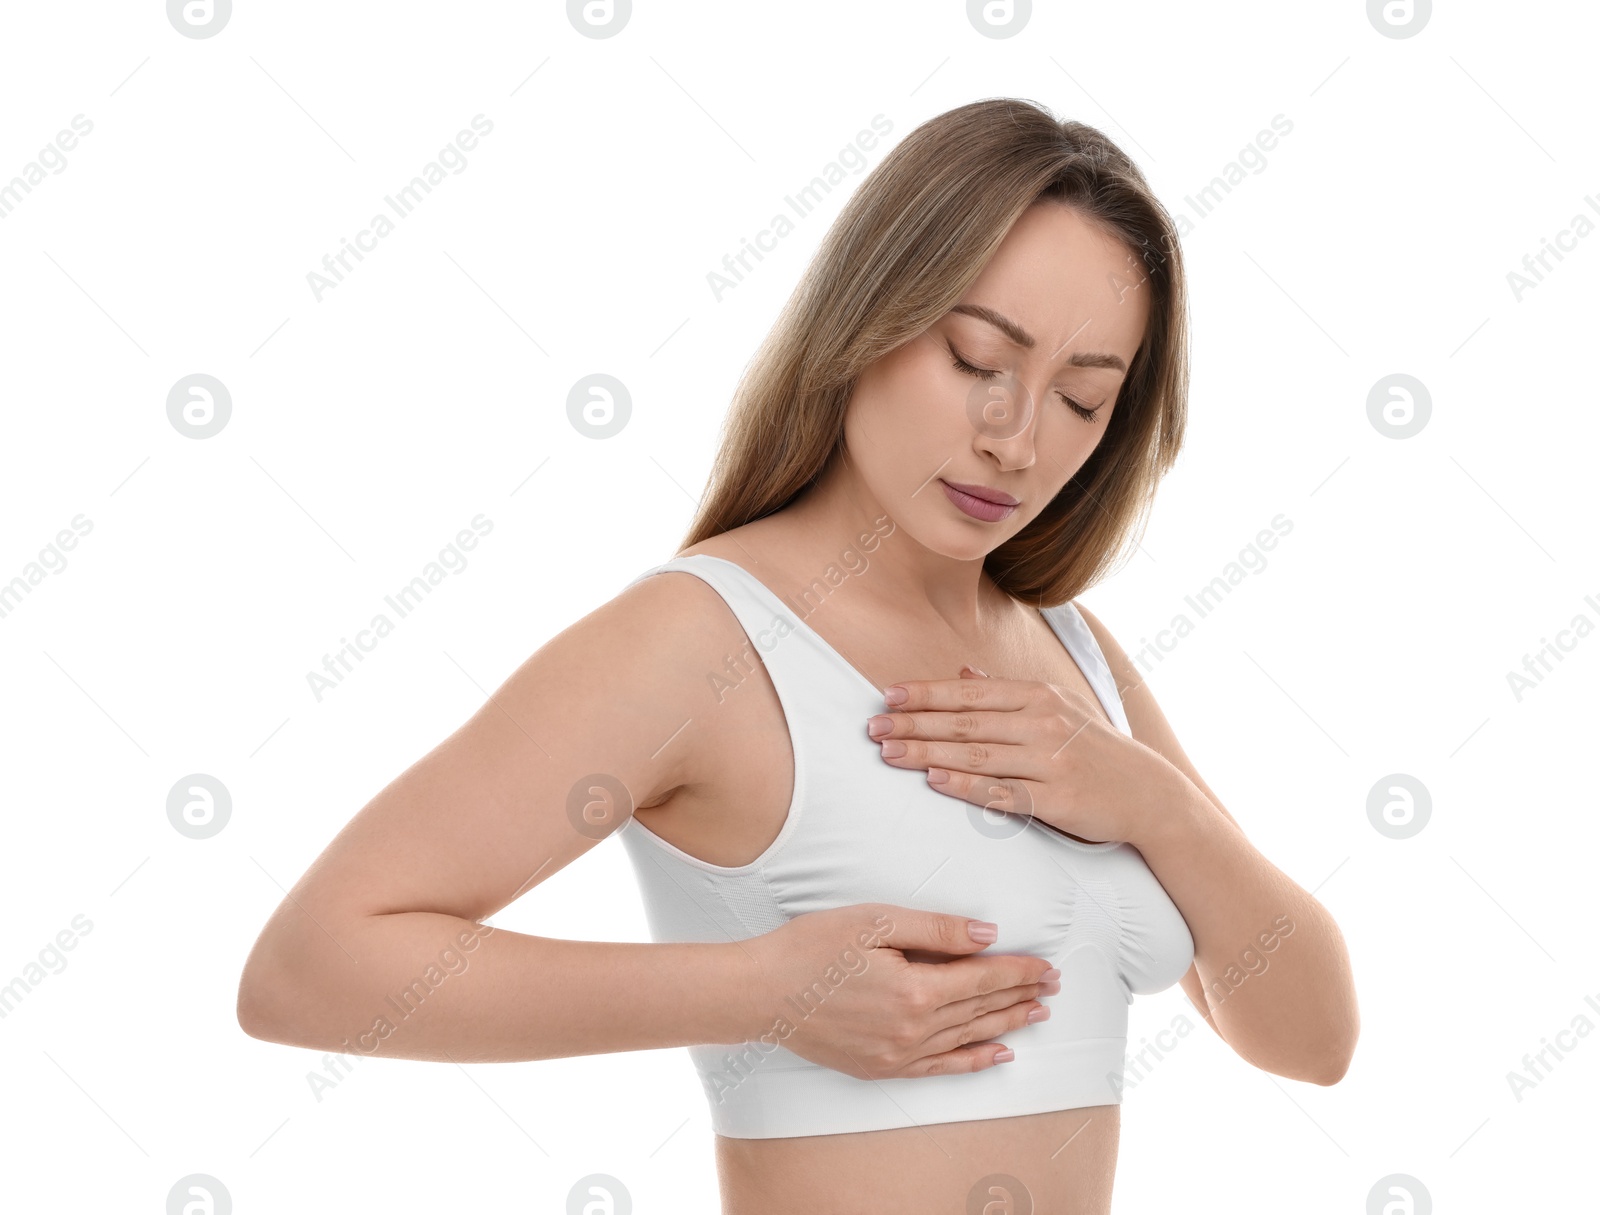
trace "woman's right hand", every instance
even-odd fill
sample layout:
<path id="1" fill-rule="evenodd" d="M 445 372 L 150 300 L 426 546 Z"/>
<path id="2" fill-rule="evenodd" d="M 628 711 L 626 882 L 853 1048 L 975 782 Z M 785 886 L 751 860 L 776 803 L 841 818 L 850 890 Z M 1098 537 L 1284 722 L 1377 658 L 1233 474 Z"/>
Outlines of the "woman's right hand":
<path id="1" fill-rule="evenodd" d="M 872 902 L 804 914 L 767 933 L 736 943 L 753 964 L 747 989 L 747 1023 L 761 1028 L 754 1035 L 811 1061 L 864 1080 L 980 1071 L 996 1064 L 1007 1047 L 990 1039 L 1028 1024 L 1031 1011 L 1049 1012 L 1035 997 L 1059 992 L 1059 975 L 1045 959 L 1022 955 L 978 955 L 988 944 L 969 935 L 970 918 Z M 906 953 L 949 956 L 951 960 L 932 964 L 908 959 Z"/>

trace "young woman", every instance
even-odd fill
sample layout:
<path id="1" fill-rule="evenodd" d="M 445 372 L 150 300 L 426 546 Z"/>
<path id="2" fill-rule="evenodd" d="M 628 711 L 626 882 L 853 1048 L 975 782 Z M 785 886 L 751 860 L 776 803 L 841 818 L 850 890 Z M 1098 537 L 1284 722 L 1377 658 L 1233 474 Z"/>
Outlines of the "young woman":
<path id="1" fill-rule="evenodd" d="M 1117 1150 L 1128 1001 L 1176 983 L 1240 1057 L 1282 1076 L 1331 1085 L 1347 1070 L 1359 1022 L 1342 935 L 1323 907 L 1254 848 L 1192 766 L 1136 668 L 1099 619 L 1072 601 L 1116 561 L 1181 446 L 1187 389 L 1184 279 L 1174 226 L 1137 169 L 1102 133 L 1019 100 L 972 103 L 928 121 L 896 147 L 850 200 L 741 385 L 706 498 L 683 549 L 538 650 L 465 725 L 376 796 L 330 844 L 263 929 L 240 982 L 240 1025 L 267 1041 L 423 1059 L 521 1060 L 680 1045 L 689 1047 L 712 1111 L 725 1212 L 1108 1211 Z M 616 830 L 636 865 L 654 942 L 597 944 L 516 934 L 480 922 Z"/>

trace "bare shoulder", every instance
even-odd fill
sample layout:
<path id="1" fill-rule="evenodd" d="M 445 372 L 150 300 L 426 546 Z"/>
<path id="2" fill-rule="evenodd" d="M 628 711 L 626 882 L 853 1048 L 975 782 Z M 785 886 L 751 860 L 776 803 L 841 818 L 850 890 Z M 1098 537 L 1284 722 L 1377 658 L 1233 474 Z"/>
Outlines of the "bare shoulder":
<path id="1" fill-rule="evenodd" d="M 626 700 L 670 706 L 674 727 L 691 715 L 702 720 L 719 699 L 718 679 L 726 679 L 728 659 L 749 650 L 748 637 L 733 610 L 712 585 L 691 571 L 663 570 L 636 581 L 592 614 L 579 661 L 604 661 L 614 645 L 632 674 L 627 683 Z M 678 748 L 685 763 L 692 757 L 692 748 Z"/>
<path id="2" fill-rule="evenodd" d="M 745 696 L 732 706 L 729 693 L 751 675 L 768 690 L 754 699 L 774 708 L 779 704 L 759 656 L 736 613 L 713 585 L 693 572 L 681 569 L 660 571 L 634 583 L 601 610 L 614 617 L 616 630 L 651 641 L 652 684 L 637 693 L 672 706 L 673 726 L 692 725 L 675 744 L 678 756 L 673 783 L 643 806 L 655 805 L 676 787 L 720 784 L 726 768 L 725 744 L 761 733 L 765 718 L 756 713 L 751 697 Z M 679 552 L 678 557 L 700 552 L 735 562 L 748 570 L 759 563 L 753 549 L 709 543 Z"/>
<path id="3" fill-rule="evenodd" d="M 673 679 L 687 670 L 704 674 L 708 658 L 741 648 L 745 633 L 733 611 L 712 584 L 690 569 L 667 569 L 638 579 L 595 612 L 615 620 L 618 628 L 653 638 L 652 645 L 659 651 L 657 664 L 663 677 Z M 738 556 L 739 549 L 717 544 L 717 538 L 681 551 L 674 558 L 703 554 L 747 564 L 749 559 Z"/>

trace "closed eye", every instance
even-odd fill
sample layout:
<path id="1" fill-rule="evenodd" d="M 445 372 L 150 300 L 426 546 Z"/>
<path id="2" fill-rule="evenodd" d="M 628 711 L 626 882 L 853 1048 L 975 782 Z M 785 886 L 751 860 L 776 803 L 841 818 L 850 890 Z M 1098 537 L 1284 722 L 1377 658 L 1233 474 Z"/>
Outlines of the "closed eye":
<path id="1" fill-rule="evenodd" d="M 970 364 L 958 354 L 953 346 L 947 343 L 947 348 L 952 356 L 952 365 L 965 373 L 983 380 L 992 379 L 999 372 L 979 368 Z M 1091 423 L 1095 421 L 1097 413 L 1103 405 L 1088 407 L 1058 392 L 1057 394 L 1078 416 Z"/>

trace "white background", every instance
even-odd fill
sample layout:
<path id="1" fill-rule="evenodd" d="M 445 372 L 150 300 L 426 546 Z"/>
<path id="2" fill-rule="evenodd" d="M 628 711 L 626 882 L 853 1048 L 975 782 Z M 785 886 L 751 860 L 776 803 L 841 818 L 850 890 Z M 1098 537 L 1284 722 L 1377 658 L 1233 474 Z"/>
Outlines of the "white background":
<path id="1" fill-rule="evenodd" d="M 677 549 L 701 491 L 732 387 L 859 173 L 719 302 L 705 277 L 880 113 L 894 125 L 869 162 L 930 116 L 983 96 L 1023 96 L 1100 127 L 1131 152 L 1175 215 L 1280 113 L 1294 128 L 1184 241 L 1192 291 L 1194 372 L 1189 439 L 1133 559 L 1081 598 L 1133 653 L 1281 514 L 1294 525 L 1266 562 L 1150 671 L 1151 686 L 1191 757 L 1260 850 L 1331 909 L 1347 936 L 1360 994 L 1363 1034 L 1349 1075 L 1332 1089 L 1269 1077 L 1202 1030 L 1126 1096 L 1116 1209 L 1363 1212 L 1380 1176 L 1415 1176 L 1440 1212 L 1570 1209 L 1591 1189 L 1600 1034 L 1591 1035 L 1518 1101 L 1506 1077 L 1600 998 L 1593 899 L 1596 634 L 1518 700 L 1506 675 L 1580 615 L 1600 623 L 1594 496 L 1594 301 L 1600 238 L 1585 237 L 1519 302 L 1506 277 L 1600 195 L 1589 73 L 1596 19 L 1585 6 L 1441 5 L 1414 38 L 1381 37 L 1358 2 L 1261 6 L 1041 4 L 1015 37 L 980 37 L 960 3 L 639 4 L 618 36 L 580 37 L 560 5 L 241 2 L 215 37 L 180 37 L 158 4 L 7 5 L 0 34 L 0 183 L 19 173 L 80 112 L 94 128 L 0 223 L 5 428 L 0 463 L 0 582 L 17 577 L 79 513 L 93 529 L 0 623 L 8 813 L 0 985 L 17 978 L 76 914 L 94 927 L 0 1023 L 14 1206 L 158 1212 L 183 1174 L 220 1178 L 239 1211 L 561 1210 L 581 1174 L 619 1177 L 640 1211 L 716 1209 L 709 1112 L 682 1050 L 473 1066 L 368 1059 L 318 1101 L 307 1080 L 321 1056 L 248 1038 L 233 1019 L 239 970 L 266 917 L 334 834 L 381 787 L 460 724 L 530 652 Z M 491 920 L 548 937 L 649 939 L 622 845 L 610 839 Z M 305 677 L 480 512 L 494 527 L 455 574 L 320 703 Z M 320 303 L 306 278 L 480 112 L 494 132 Z M 167 791 L 187 773 L 212 774 L 233 798 L 227 829 L 197 842 L 167 823 Z M 626 384 L 633 416 L 616 438 L 590 440 L 567 421 L 568 388 L 595 371 Z M 191 440 L 167 421 L 167 390 L 196 371 L 228 386 L 233 415 L 215 438 Z M 1433 413 L 1415 438 L 1387 438 L 1367 419 L 1368 390 L 1395 371 L 1426 384 Z M 1427 787 L 1433 816 L 1412 839 L 1388 839 L 1367 820 L 1368 791 L 1395 772 Z M 1131 1042 L 1194 1010 L 1176 988 L 1135 1004 Z"/>

